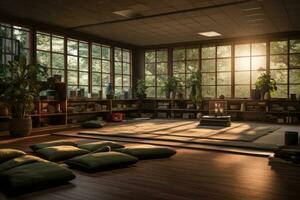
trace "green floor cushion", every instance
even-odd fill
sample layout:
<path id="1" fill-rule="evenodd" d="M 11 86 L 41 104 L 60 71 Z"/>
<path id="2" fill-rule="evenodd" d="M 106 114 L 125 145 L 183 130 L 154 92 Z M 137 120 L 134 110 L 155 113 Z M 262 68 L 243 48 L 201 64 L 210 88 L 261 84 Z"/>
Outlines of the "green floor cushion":
<path id="1" fill-rule="evenodd" d="M 25 155 L 25 152 L 19 150 L 13 149 L 0 149 L 0 163 L 2 163 L 14 158 L 24 155 Z"/>
<path id="2" fill-rule="evenodd" d="M 95 151 L 103 147 L 108 146 L 112 149 L 120 148 L 124 148 L 124 146 L 120 144 L 114 142 L 104 141 L 99 141 L 90 143 L 82 144 L 81 144 L 77 147 L 84 149 L 85 149 L 91 152 Z"/>
<path id="3" fill-rule="evenodd" d="M 61 145 L 63 146 L 57 146 L 47 147 L 36 151 L 36 154 L 47 160 L 52 161 L 60 161 L 68 159 L 85 154 L 90 153 L 87 150 L 78 148 L 78 147 L 66 145 Z"/>
<path id="4" fill-rule="evenodd" d="M 93 153 L 104 152 L 110 152 L 111 151 L 111 147 L 109 146 L 104 146 L 106 147 L 102 147 L 98 149 L 95 151 L 93 151 Z"/>
<path id="5" fill-rule="evenodd" d="M 36 150 L 42 149 L 47 147 L 56 146 L 65 145 L 76 146 L 78 145 L 74 142 L 66 140 L 55 140 L 57 141 L 52 141 L 48 142 L 40 143 L 32 145 L 29 147 L 34 151 L 38 151 Z"/>
<path id="6" fill-rule="evenodd" d="M 0 172 L 8 170 L 25 164 L 37 162 L 49 162 L 41 158 L 35 156 L 29 155 L 23 155 L 18 157 L 17 157 L 0 164 Z"/>
<path id="7" fill-rule="evenodd" d="M 87 122 L 82 123 L 82 127 L 87 128 L 101 128 L 105 125 L 104 124 L 102 121 L 96 120 L 88 120 L 90 121 L 85 121 Z"/>
<path id="8" fill-rule="evenodd" d="M 165 147 L 160 147 L 147 145 L 144 145 L 140 146 L 128 147 L 124 148 L 118 149 L 113 150 L 115 151 L 131 155 L 138 158 L 139 159 L 148 159 L 161 158 L 170 157 L 177 153 L 176 152 L 174 149 L 173 149 Z"/>
<path id="9" fill-rule="evenodd" d="M 55 163 L 49 162 L 37 162 L 35 163 L 25 164 L 0 173 L 0 180 L 1 188 L 7 192 L 13 194 L 20 193 L 29 192 L 50 187 L 55 186 L 66 183 L 71 180 L 75 178 L 75 176 L 72 171 L 59 165 Z"/>
<path id="10" fill-rule="evenodd" d="M 130 165 L 135 163 L 139 160 L 137 158 L 129 155 L 117 152 L 102 152 L 98 153 L 93 153 L 81 156 L 76 157 L 65 161 L 65 162 L 69 167 L 89 172 L 94 172 L 104 170 L 114 169 L 117 168 Z"/>

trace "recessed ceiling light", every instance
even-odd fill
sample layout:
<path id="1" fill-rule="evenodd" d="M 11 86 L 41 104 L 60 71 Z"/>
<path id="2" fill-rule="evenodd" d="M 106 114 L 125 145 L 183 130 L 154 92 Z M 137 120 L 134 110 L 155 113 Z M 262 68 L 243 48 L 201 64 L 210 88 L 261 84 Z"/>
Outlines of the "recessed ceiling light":
<path id="1" fill-rule="evenodd" d="M 214 37 L 221 36 L 221 34 L 217 32 L 213 31 L 210 31 L 206 32 L 199 32 L 198 34 L 203 36 L 210 37 Z"/>

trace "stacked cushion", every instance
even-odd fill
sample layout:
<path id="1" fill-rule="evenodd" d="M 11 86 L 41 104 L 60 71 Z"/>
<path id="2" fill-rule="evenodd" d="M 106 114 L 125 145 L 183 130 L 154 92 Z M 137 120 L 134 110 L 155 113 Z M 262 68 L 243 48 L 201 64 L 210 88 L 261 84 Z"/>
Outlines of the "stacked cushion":
<path id="1" fill-rule="evenodd" d="M 94 153 L 76 157 L 65 161 L 66 164 L 72 168 L 73 168 L 89 172 L 93 172 L 101 170 L 105 170 L 115 168 L 121 167 L 136 163 L 138 160 L 137 158 L 129 155 L 117 152 L 101 152 L 97 153 Z"/>
<path id="2" fill-rule="evenodd" d="M 89 153 L 87 150 L 78 148 L 78 147 L 66 145 L 62 145 L 60 146 L 52 146 L 37 150 L 35 153 L 45 159 L 51 161 L 60 161 L 68 159 L 73 157 L 78 156 Z"/>
<path id="3" fill-rule="evenodd" d="M 40 189 L 42 189 L 62 184 L 66 183 L 71 180 L 75 178 L 75 175 L 69 170 L 57 164 L 50 162 L 33 162 L 35 163 L 24 164 L 17 167 L 12 168 L 8 170 L 0 172 L 1 187 L 7 192 L 12 194 L 28 192 Z"/>
<path id="4" fill-rule="evenodd" d="M 91 152 L 93 152 L 101 148 L 108 146 L 112 149 L 123 148 L 124 148 L 124 146 L 120 144 L 113 142 L 103 141 L 105 142 L 101 141 L 97 141 L 99 142 L 94 142 L 90 143 L 82 144 L 77 147 L 84 149 L 85 149 Z"/>
<path id="5" fill-rule="evenodd" d="M 176 151 L 170 148 L 164 147 L 159 147 L 147 145 L 140 145 L 142 146 L 128 147 L 119 149 L 115 149 L 115 151 L 131 155 L 132 156 L 136 157 L 139 159 L 147 159 L 164 158 L 174 156 L 172 155 L 176 154 Z"/>
<path id="6" fill-rule="evenodd" d="M 25 152 L 19 150 L 13 149 L 0 149 L 0 164 L 7 161 L 11 159 L 13 159 L 20 156 L 25 155 Z"/>
<path id="7" fill-rule="evenodd" d="M 54 141 L 48 142 L 40 143 L 33 145 L 30 146 L 30 148 L 34 151 L 38 151 L 36 150 L 42 149 L 47 147 L 56 146 L 66 145 L 73 146 L 77 146 L 77 144 L 71 141 L 65 140 L 56 140 L 58 141 Z"/>

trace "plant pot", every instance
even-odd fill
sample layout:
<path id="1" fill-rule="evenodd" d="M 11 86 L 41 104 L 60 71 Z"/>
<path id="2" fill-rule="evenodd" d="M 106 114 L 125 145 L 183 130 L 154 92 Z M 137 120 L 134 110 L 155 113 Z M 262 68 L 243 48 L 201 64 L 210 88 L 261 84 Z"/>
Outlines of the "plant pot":
<path id="1" fill-rule="evenodd" d="M 0 116 L 8 116 L 9 115 L 9 111 L 7 107 L 8 106 L 0 106 Z"/>
<path id="2" fill-rule="evenodd" d="M 264 100 L 270 100 L 271 98 L 271 96 L 269 92 L 266 92 L 264 95 Z"/>
<path id="3" fill-rule="evenodd" d="M 32 129 L 32 121 L 31 117 L 26 117 L 28 118 L 12 118 L 9 125 L 10 135 L 14 137 L 22 137 L 26 136 L 30 134 Z"/>
<path id="4" fill-rule="evenodd" d="M 170 94 L 171 98 L 174 99 L 175 99 L 176 95 L 176 92 L 171 91 Z"/>
<path id="5" fill-rule="evenodd" d="M 177 96 L 178 99 L 183 99 L 184 97 L 185 96 L 181 93 L 178 93 Z"/>
<path id="6" fill-rule="evenodd" d="M 170 92 L 166 92 L 166 99 L 170 99 L 171 92 L 170 94 Z"/>
<path id="7" fill-rule="evenodd" d="M 106 95 L 106 99 L 114 99 L 114 95 Z"/>

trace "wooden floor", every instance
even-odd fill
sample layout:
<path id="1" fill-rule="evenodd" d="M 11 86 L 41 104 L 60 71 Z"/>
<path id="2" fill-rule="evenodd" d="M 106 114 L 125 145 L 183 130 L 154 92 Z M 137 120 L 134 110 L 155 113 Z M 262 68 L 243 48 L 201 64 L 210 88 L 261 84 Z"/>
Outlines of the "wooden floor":
<path id="1" fill-rule="evenodd" d="M 178 153 L 174 157 L 167 159 L 140 161 L 132 167 L 90 174 L 80 172 L 76 172 L 77 178 L 70 184 L 37 192 L 20 196 L 13 199 L 28 200 L 118 200 L 162 199 L 169 200 L 192 200 L 205 199 L 214 200 L 218 199 L 223 200 L 256 200 L 260 199 L 269 200 L 285 199 L 292 200 L 300 199 L 299 184 L 300 186 L 300 172 L 299 168 L 285 166 L 277 169 L 270 169 L 267 158 L 223 153 L 207 151 L 200 151 L 181 149 L 177 149 Z M 64 137 L 45 135 L 31 138 L 4 140 L 0 141 L 0 148 L 16 148 L 28 151 L 28 145 L 38 142 L 62 139 Z M 0 200 L 9 199 L 0 193 Z M 78 137 L 71 140 L 79 141 Z"/>

